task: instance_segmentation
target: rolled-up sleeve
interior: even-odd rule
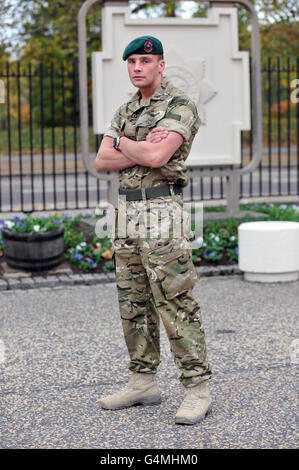
[[[156,125],[164,127],[169,131],[173,131],[177,132],[182,135],[185,140],[189,140],[191,136],[192,128],[199,119],[197,111],[195,104],[191,101],[187,99],[181,99],[177,100],[173,100],[170,106],[165,115]]]
[[[113,119],[111,121],[110,125],[104,134],[104,137],[107,136],[114,138],[119,136],[121,131],[121,123],[120,112],[120,108],[119,108],[114,115]]]

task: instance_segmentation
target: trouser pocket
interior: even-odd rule
[[[135,246],[127,244],[126,240],[114,239],[115,270],[118,295],[123,320],[124,319],[130,319],[136,317],[138,314],[138,309],[142,312],[145,308],[150,295],[149,286],[146,272],[142,264],[140,256]]]
[[[178,296],[189,289],[194,287],[195,284],[199,279],[194,265],[192,261],[192,252],[190,249],[190,245],[186,239],[184,239],[181,244],[181,248],[178,244],[171,241],[162,248],[161,247],[149,253],[148,256],[151,273],[151,279],[153,283],[157,282],[157,285],[152,289],[156,299],[165,303],[165,299],[170,300]]]

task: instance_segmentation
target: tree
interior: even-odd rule
[[[53,0],[46,2],[42,0],[18,0],[18,9],[16,10],[14,5],[5,0],[5,16],[17,15],[21,25],[18,34],[19,42],[15,44],[14,50],[19,52],[23,69],[28,75],[28,69],[30,64],[32,73],[36,73],[38,77],[32,77],[33,84],[31,99],[32,99],[33,121],[39,125],[42,121],[45,126],[50,126],[55,119],[54,125],[71,124],[72,120],[73,92],[73,79],[72,75],[74,63],[78,57],[77,24],[77,15],[84,0]],[[90,7],[86,20],[87,26],[87,50],[89,59],[92,50],[101,50],[101,37],[100,30],[102,1]],[[0,39],[3,50],[8,50],[11,44],[1,35]],[[24,82],[23,91],[28,95],[28,83]],[[78,111],[78,96],[76,96],[77,106]],[[11,64],[11,69],[15,68],[14,64]]]
[[[261,23],[266,24],[285,22],[289,23],[294,21],[298,23],[299,19],[299,8],[297,0],[254,0],[253,2],[255,6],[259,12]]]
[[[176,17],[180,12],[182,8],[182,1],[166,1],[162,2],[141,0],[133,0],[130,2],[133,15],[134,13],[145,12],[149,17],[152,12],[156,13],[160,12],[162,17]]]
[[[10,55],[10,50],[12,47],[12,45],[9,32],[8,31],[16,25],[16,21],[12,13],[12,6],[7,0],[3,0],[0,4],[0,69],[3,69],[4,65],[7,61]]]
[[[298,37],[298,23],[299,19],[298,14],[298,0],[251,0],[258,14],[260,30],[260,43],[262,60],[271,56],[278,56],[285,58],[288,56],[298,56],[299,48],[297,37]],[[251,50],[251,34],[250,30],[251,20],[248,11],[241,5],[237,4],[238,16],[239,42],[239,48],[242,50]],[[209,2],[199,2],[197,12],[192,16],[199,17],[205,17]]]
[[[6,15],[0,18],[0,44],[6,50],[10,50],[12,45],[5,37],[5,23],[8,18],[16,17],[20,25],[19,29],[14,35],[18,37],[17,41],[15,37],[14,51],[17,52],[21,59],[23,64],[40,62],[42,60],[45,62],[64,63],[65,67],[71,67],[73,60],[78,57],[77,32],[77,15],[84,0],[50,0],[46,1],[42,0],[18,0],[17,6],[8,0],[4,0],[0,8],[0,14]],[[103,0],[90,7],[87,17],[87,46],[88,56],[92,50],[101,49],[101,36],[100,32],[101,18],[101,9]],[[16,26],[16,20],[10,22],[12,28]]]

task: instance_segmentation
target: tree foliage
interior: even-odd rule
[[[71,108],[75,99],[77,102],[76,107],[78,111],[78,97],[73,96],[73,78],[66,75],[73,72],[74,60],[78,58],[77,18],[79,10],[85,0],[0,0],[0,70],[5,70],[8,59],[12,62],[15,57],[21,58],[22,68],[27,71],[30,64],[40,74],[41,69],[48,77],[43,82],[43,91],[40,86],[41,78],[34,78],[32,93],[33,119],[39,124],[42,120],[45,125],[53,124],[53,115],[55,115],[55,125],[71,122]],[[270,57],[295,57],[299,55],[298,31],[299,25],[298,0],[252,0],[257,11],[260,25],[260,42],[262,59]],[[179,17],[183,14],[183,1],[168,1],[160,2],[148,0],[130,0],[132,14],[137,14],[141,12],[147,16]],[[101,50],[101,18],[102,0],[91,6],[86,17],[87,41],[87,53],[89,58],[93,50]],[[244,7],[237,4],[240,50],[251,50],[250,28],[251,24],[250,15]],[[15,112],[17,117],[18,109],[16,81],[11,80],[11,113]],[[198,1],[194,17],[206,17],[209,1]],[[25,109],[28,104],[28,88],[26,84],[22,89],[25,95],[21,96],[22,120],[29,114]],[[52,79],[49,70],[45,67],[54,67],[56,73]],[[41,108],[41,92],[43,96],[43,108]],[[40,62],[44,63],[44,68],[40,69]],[[64,75],[61,69],[63,63]],[[63,115],[65,109],[68,114]],[[54,102],[54,112],[52,107]]]
[[[299,52],[298,34],[299,30],[298,0],[251,0],[258,14],[259,21],[261,54],[262,59],[271,56],[279,56],[282,58],[289,56],[297,56]],[[242,50],[250,50],[251,46],[251,21],[249,12],[241,5],[237,3],[238,17],[239,41],[239,48]],[[205,17],[209,2],[199,2],[197,12],[192,16],[199,17]]]
[[[0,45],[6,50],[10,50],[12,46],[11,40],[7,40],[7,36],[3,32],[5,28],[3,22],[16,16],[20,25],[16,34],[18,38],[14,48],[22,60],[22,64],[44,61],[42,62],[64,63],[65,67],[70,67],[74,59],[78,57],[77,28],[78,27],[77,16],[80,8],[85,0],[47,0],[18,0],[17,6],[9,0],[3,0],[3,4],[0,7],[0,14],[3,13],[5,17],[0,18]],[[87,16],[87,49],[88,55],[94,50],[100,50],[101,46],[101,29],[100,31],[102,1],[91,6]],[[11,28],[16,28],[16,22],[13,20],[10,21]]]
[[[0,5],[0,64],[6,60],[13,50],[21,57],[23,63],[44,61],[58,63],[63,62],[66,67],[71,66],[73,59],[78,56],[77,35],[77,19],[78,11],[85,0],[1,0]],[[298,54],[298,42],[297,38],[299,25],[298,0],[252,0],[258,14],[260,24],[261,48],[263,55],[280,55],[285,56]],[[183,1],[168,1],[160,2],[149,0],[130,0],[132,13],[144,12],[148,17],[152,14],[169,17],[180,16],[183,10]],[[103,0],[91,5],[87,17],[87,47],[88,55],[94,50],[101,50],[101,14]],[[250,49],[250,17],[246,9],[237,3],[239,28],[240,49]],[[209,1],[198,1],[195,17],[205,17],[209,5]]]

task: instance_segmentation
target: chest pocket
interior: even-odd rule
[[[166,109],[161,109],[154,112],[149,112],[151,111],[142,114],[139,118],[136,123],[136,127],[138,128],[139,127],[146,128],[150,129],[156,126],[157,122],[161,120],[165,115],[166,113]]]
[[[136,140],[136,125],[134,125],[134,123],[129,121],[128,119],[122,118],[120,124],[120,130],[121,134],[133,140]]]
[[[171,97],[168,98],[170,99],[166,99],[159,101],[154,102],[154,104],[148,107],[144,108],[144,110],[139,117],[136,122],[136,127],[139,128],[151,130],[152,128],[156,127],[158,122],[163,119],[167,111]]]

